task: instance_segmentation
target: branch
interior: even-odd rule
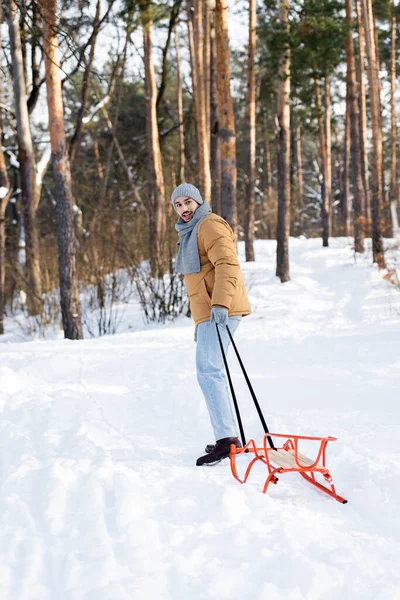
[[[168,27],[168,33],[166,43],[162,53],[163,57],[162,62],[162,70],[161,83],[158,92],[156,103],[156,108],[158,109],[163,98],[165,92],[168,72],[167,57],[168,52],[170,44],[172,33],[178,18],[182,1],[183,0],[175,0],[174,4],[172,8],[170,19]]]

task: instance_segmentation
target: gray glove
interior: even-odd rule
[[[220,325],[225,326],[227,325],[228,315],[228,310],[226,307],[218,306],[213,306],[211,310],[210,321],[210,322],[214,322]]]

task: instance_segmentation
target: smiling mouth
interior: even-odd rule
[[[185,213],[181,216],[184,218],[190,217],[192,213],[190,211],[189,213]]]

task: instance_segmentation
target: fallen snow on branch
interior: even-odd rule
[[[88,115],[82,118],[82,122],[83,124],[87,124],[93,119],[97,112],[103,108],[109,102],[111,97],[108,93],[98,104],[94,106]]]

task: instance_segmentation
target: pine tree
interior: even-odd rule
[[[291,58],[289,45],[287,43],[280,58],[278,92],[278,136],[279,140],[278,159],[278,213],[277,236],[277,261],[276,274],[283,283],[290,279],[289,268],[289,238],[290,216],[290,149],[291,145],[290,136],[290,62]],[[284,30],[288,30],[288,24],[290,0],[280,0],[279,17]]]
[[[230,59],[228,25],[228,0],[216,0],[215,17],[216,41],[216,63],[219,122],[218,134],[220,141],[221,165],[221,210],[222,216],[230,225],[235,233],[237,232],[237,215],[236,192],[237,177],[236,154],[236,138],[235,123],[230,83]]]
[[[43,45],[45,61],[47,98],[52,155],[53,173],[55,185],[59,277],[60,285],[60,298],[64,336],[72,340],[82,339],[81,309],[79,295],[79,286],[76,265],[76,243],[73,224],[73,203],[70,166],[64,128],[64,112],[62,94],[60,61],[58,47],[56,8],[56,0],[40,0],[40,4],[43,22]]]

